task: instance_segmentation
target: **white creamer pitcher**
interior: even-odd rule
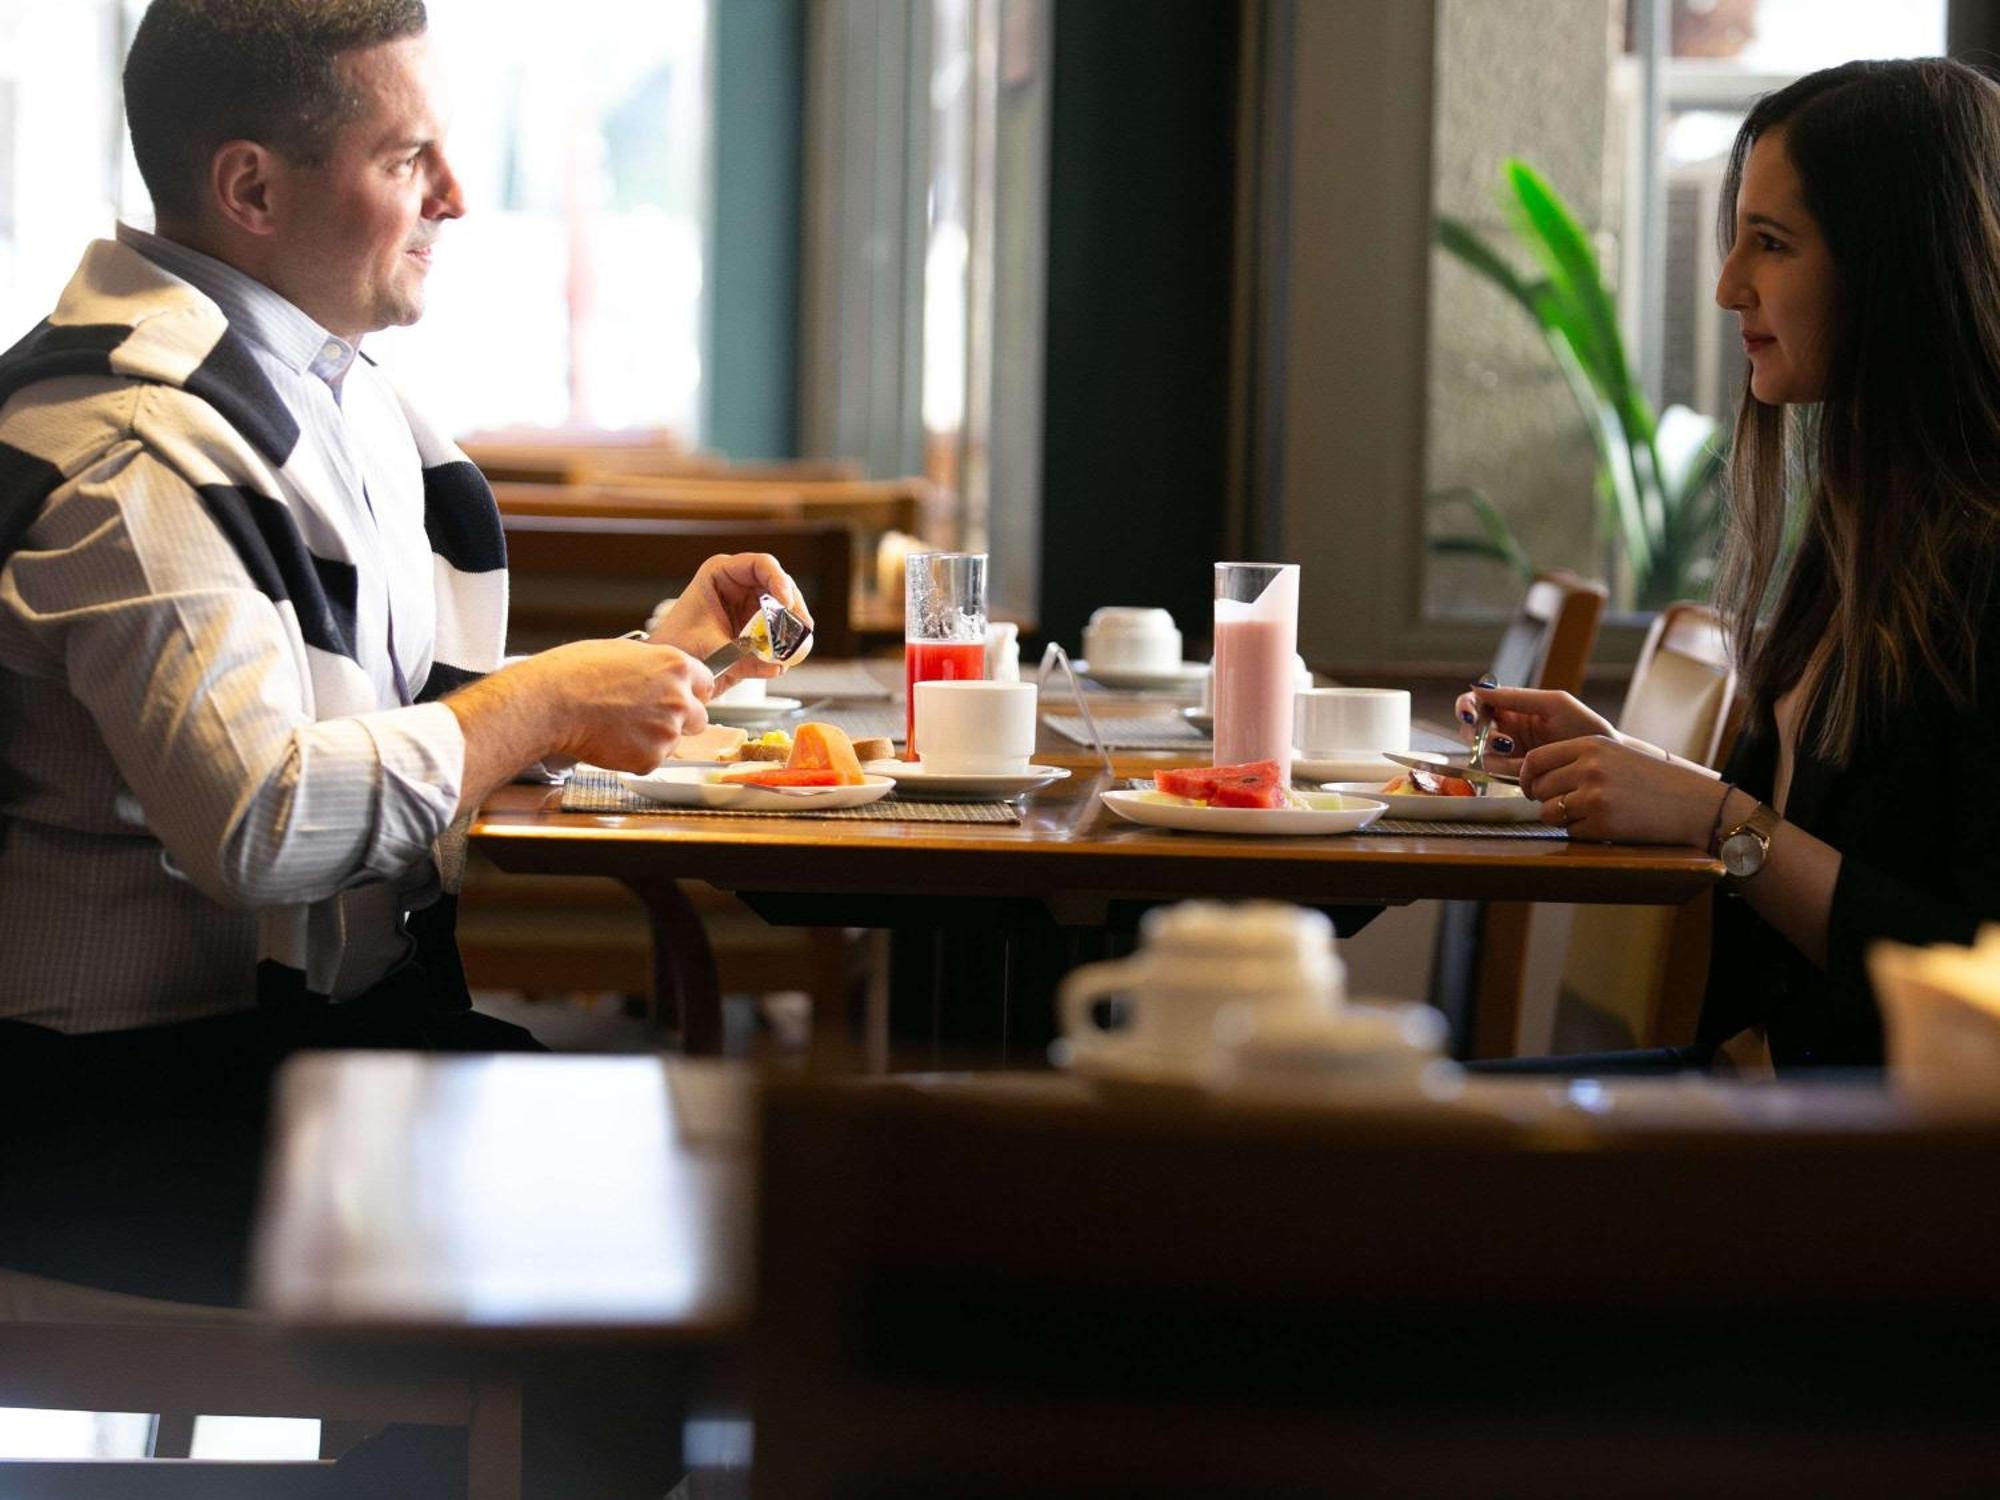
[[[1196,900],[1154,910],[1142,921],[1143,948],[1131,958],[1083,966],[1066,976],[1058,993],[1061,1024],[1072,1049],[1143,1054],[1159,1062],[1193,1068],[1213,1048],[1217,1013],[1237,1003],[1329,1014],[1342,1004],[1345,977],[1330,921],[1320,912],[1279,902],[1261,901],[1236,904]],[[1095,1001],[1115,995],[1127,996],[1125,1024],[1107,1030],[1092,1013]]]

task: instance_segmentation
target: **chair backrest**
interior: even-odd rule
[[[1587,667],[1607,594],[1605,586],[1560,569],[1536,574],[1504,631],[1490,670],[1502,685],[1538,687],[1578,693]]]
[[[1514,1495],[1532,1474],[1565,1476],[1564,1491],[1664,1495],[1714,1492],[1783,1448],[1785,1487],[1809,1493],[1870,1493],[1828,1443],[1823,1372],[1836,1359],[1857,1412],[1916,1376],[1943,1423],[1965,1379],[1977,1390],[1990,1338],[1939,1338],[1979,1304],[1983,1247],[2000,1249],[2000,1222],[1951,1179],[1990,1163],[1991,1137],[1798,1128],[1621,1133],[1610,1125],[1596,1145],[1585,1122],[1519,1130],[1444,1111],[1286,1113],[1159,1102],[1059,1102],[1066,1080],[1015,1078],[951,1092],[887,1083],[767,1091],[762,1127],[757,1321],[752,1341],[757,1494],[804,1500],[838,1497]],[[1991,1465],[1990,1447],[1939,1442],[1936,1428],[1887,1417],[1872,1427],[1874,1463]],[[1709,1441],[1737,1392],[1760,1413],[1751,1448]]]
[[[1692,1040],[1707,959],[1706,901],[1685,908],[1586,906],[1575,911],[1557,999],[1553,1045],[1557,1052],[1610,1050],[1628,1046],[1677,1044]],[[1709,605],[1684,602],[1671,605],[1656,618],[1640,655],[1618,724],[1621,729],[1686,760],[1713,767],[1719,763],[1734,718],[1738,681],[1720,614]]]
[[[706,559],[719,553],[757,551],[775,554],[804,593],[815,620],[815,650],[834,656],[852,656],[855,646],[852,615],[853,546],[849,527],[835,521],[698,521],[509,514],[503,511],[510,579],[509,651],[535,651],[570,640],[617,635],[642,625],[659,599],[679,592]]]

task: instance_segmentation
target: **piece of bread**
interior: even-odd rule
[[[792,750],[792,738],[783,731],[771,731],[756,739],[746,739],[739,747],[734,755],[724,758],[744,761],[758,761],[784,763],[788,761]]]
[[[708,762],[733,760],[748,737],[747,732],[740,728],[721,725],[711,725],[698,734],[682,736],[675,745],[670,758],[685,761]]]
[[[893,741],[886,737],[855,738],[852,743],[857,758],[864,763],[868,761],[894,759],[895,751]]]

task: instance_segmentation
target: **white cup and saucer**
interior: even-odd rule
[[[917,761],[887,760],[869,762],[864,769],[896,779],[900,795],[908,799],[1007,800],[1069,776],[1067,769],[1033,763],[1038,723],[1038,689],[1033,682],[979,680],[923,681],[914,686]]]
[[[1094,610],[1082,634],[1082,658],[1075,663],[1077,670],[1107,688],[1144,691],[1193,691],[1205,667],[1182,660],[1183,637],[1170,612],[1158,607],[1108,606]]]
[[[1296,694],[1294,709],[1294,777],[1307,782],[1382,782],[1404,769],[1385,758],[1385,753],[1410,754],[1411,696],[1408,690],[1395,688],[1325,687],[1304,689]]]
[[[1143,946],[1132,958],[1080,967],[1064,979],[1059,994],[1063,1062],[1111,1100],[1140,1095],[1220,1096],[1231,1100],[1347,1105],[1428,1101],[1449,1095],[1457,1071],[1439,1058],[1448,1027],[1437,1011],[1415,1005],[1349,1005],[1331,923],[1323,913],[1285,903],[1192,901],[1150,911],[1142,923]],[[1108,1015],[1103,1002],[1115,997],[1120,1008]]]

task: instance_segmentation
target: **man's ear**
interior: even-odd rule
[[[274,233],[276,226],[275,177],[284,165],[270,148],[249,140],[233,140],[220,147],[211,158],[209,185],[212,206],[225,222],[246,233],[262,237]]]

